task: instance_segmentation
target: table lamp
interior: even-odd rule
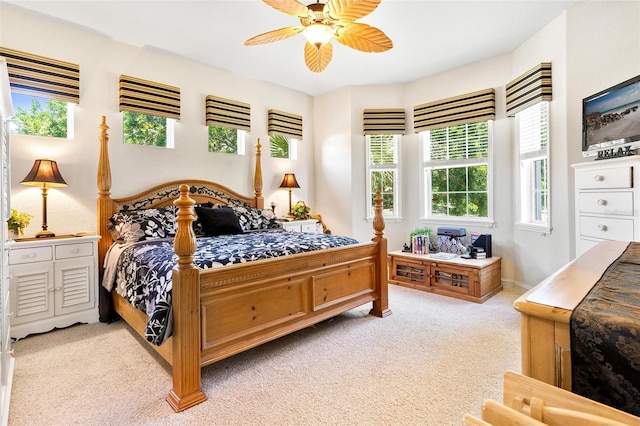
[[[289,210],[288,215],[293,217],[292,210],[292,188],[300,188],[300,187],[295,177],[295,174],[291,173],[286,173],[279,188],[288,189],[289,193]]]
[[[39,159],[34,162],[33,167],[25,178],[19,183],[26,185],[38,187],[42,188],[42,230],[36,234],[36,238],[46,238],[56,236],[53,232],[48,230],[47,225],[47,194],[48,188],[55,187],[63,187],[68,185],[61,175],[55,161],[44,159]]]

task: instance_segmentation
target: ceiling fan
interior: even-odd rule
[[[305,5],[296,0],[262,0],[268,5],[282,12],[299,18],[301,25],[285,27],[254,36],[245,41],[246,46],[269,43],[282,40],[301,33],[307,40],[304,50],[305,63],[312,72],[321,72],[327,67],[332,58],[333,51],[331,40],[333,38],[345,46],[365,52],[382,52],[393,48],[393,43],[381,30],[363,23],[357,23],[353,21],[372,13],[382,0],[329,0],[325,3],[318,2]]]

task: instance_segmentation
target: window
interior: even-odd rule
[[[390,217],[400,217],[399,165],[398,164],[400,135],[388,134],[375,134],[366,136],[367,155],[368,155],[367,186],[368,190],[367,199],[367,212],[370,217],[375,216],[375,203],[376,191],[379,190],[382,198],[383,216]]]
[[[175,120],[163,117],[128,111],[123,111],[123,139],[125,144],[151,146],[173,148],[173,127]]]
[[[210,125],[208,128],[208,152],[234,154],[245,155],[245,137],[247,132],[245,131],[229,127],[217,126]]]
[[[430,130],[422,133],[423,142],[424,186],[425,210],[427,218],[476,218],[487,219],[491,218],[490,203],[490,188],[489,179],[491,168],[489,152],[490,146],[489,121],[480,122],[461,124]]]
[[[270,135],[270,156],[274,158],[297,159],[297,144],[298,140],[284,136],[280,135]]]
[[[542,230],[550,231],[549,198],[548,154],[549,134],[549,102],[540,102],[521,111],[516,114],[516,139],[518,143],[520,166],[520,221],[518,225],[521,229]]]
[[[67,138],[73,138],[73,108],[74,104],[64,101],[35,96],[16,93],[12,93],[12,102],[15,107],[15,112],[11,120],[11,125],[10,129],[11,133],[27,135],[50,137]]]

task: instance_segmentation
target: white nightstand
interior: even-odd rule
[[[322,227],[316,219],[307,219],[305,220],[283,221],[282,224],[284,229],[288,231],[294,232],[323,233]]]
[[[9,244],[10,304],[13,314],[11,318],[11,337],[18,339],[33,333],[47,332],[57,327],[66,327],[79,322],[88,323],[97,322],[99,317],[97,300],[98,290],[97,243],[99,236],[63,236],[51,238],[14,241]]]

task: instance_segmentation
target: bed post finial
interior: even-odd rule
[[[256,207],[261,209],[264,208],[264,200],[262,192],[263,187],[263,183],[261,163],[261,147],[260,138],[257,138],[256,151],[256,158],[254,178],[254,183],[255,197]]]
[[[174,250],[178,257],[177,264],[172,273],[172,300],[174,321],[172,336],[173,342],[172,369],[173,387],[167,397],[167,401],[176,412],[182,411],[208,399],[201,388],[200,347],[200,283],[199,270],[193,263],[193,255],[197,246],[195,234],[192,228],[194,200],[189,196],[189,185],[183,184],[179,186],[180,196],[174,203],[178,208],[177,217],[178,228],[174,241]]]
[[[385,317],[391,314],[388,304],[388,268],[387,241],[383,234],[385,226],[383,215],[382,199],[380,190],[377,190],[375,200],[374,198],[375,206],[374,208],[375,216],[373,221],[374,235],[373,241],[378,243],[378,253],[376,261],[376,288],[378,292],[378,298],[373,303],[373,307],[370,314],[380,317]]]
[[[196,249],[196,240],[192,225],[194,218],[192,206],[196,203],[189,195],[189,186],[183,183],[179,188],[180,194],[179,198],[172,203],[178,207],[177,216],[177,231],[174,240],[174,250],[178,257],[178,268],[185,266],[191,265],[193,261],[193,255]]]

